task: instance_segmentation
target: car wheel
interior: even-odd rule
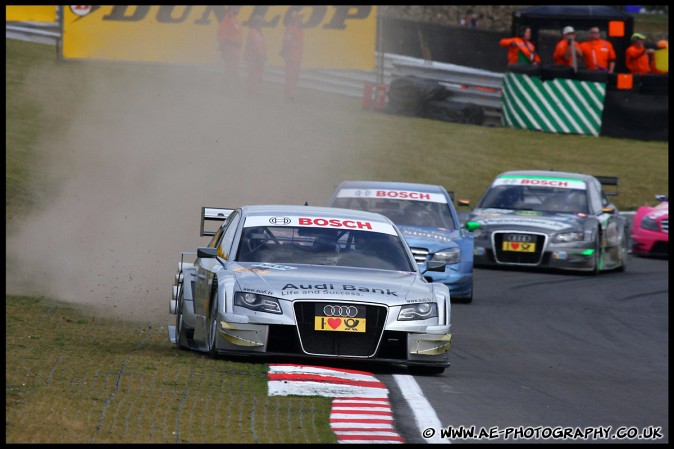
[[[189,347],[187,341],[187,337],[183,317],[182,309],[183,305],[182,292],[182,286],[180,286],[180,293],[177,301],[176,330],[176,344],[177,348],[181,349],[185,349]]]
[[[621,262],[620,266],[616,268],[616,272],[625,272],[627,267],[627,263],[630,245],[628,237],[630,231],[626,229],[623,238],[623,242],[620,249],[620,262]]]
[[[595,243],[595,250],[593,255],[593,259],[594,263],[590,275],[598,275],[600,271],[601,253],[601,236],[598,231]]]
[[[459,303],[465,303],[467,304],[472,303],[473,297],[472,292],[471,295],[466,297],[458,297],[454,299],[452,299],[452,302]]]
[[[214,289],[212,301],[211,313],[209,333],[208,346],[208,353],[211,358],[216,358],[218,357],[216,342],[217,344],[217,331],[218,319],[217,321],[218,310],[217,289]]]
[[[437,375],[441,374],[445,371],[446,367],[430,366],[409,366],[408,369],[411,375],[420,375],[424,376],[431,375]]]
[[[178,349],[185,349],[188,347],[187,340],[185,333],[183,317],[182,313],[179,311],[176,318],[176,345]]]

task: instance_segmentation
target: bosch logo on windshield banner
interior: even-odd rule
[[[583,181],[575,179],[537,178],[533,177],[529,178],[509,177],[500,177],[494,181],[493,186],[504,185],[540,186],[545,187],[549,187],[573,189],[580,189],[585,190],[586,186]]]
[[[363,220],[343,219],[331,217],[290,217],[268,216],[252,216],[247,218],[243,227],[271,226],[293,226],[323,228],[342,229],[368,231],[384,233],[392,235],[396,235],[394,228],[389,223],[368,221]]]
[[[340,198],[383,198],[403,200],[407,200],[442,203],[447,203],[446,199],[442,194],[425,192],[408,191],[384,189],[369,190],[357,189],[343,189],[338,192],[337,197]]]
[[[217,30],[226,13],[226,5],[106,5],[102,6],[73,6],[63,8],[62,59],[84,59],[221,65],[222,61],[217,40]],[[375,54],[377,27],[377,7],[370,5],[305,5],[285,6],[265,5],[239,6],[237,18],[246,37],[252,17],[258,15],[263,19],[262,30],[265,40],[268,58],[266,65],[273,67],[283,67],[285,61],[279,56],[287,19],[295,12],[301,13],[304,47],[302,58],[302,68],[316,68],[362,70],[372,70],[376,67]]]

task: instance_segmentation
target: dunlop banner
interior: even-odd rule
[[[184,6],[160,5],[116,5],[112,6],[63,6],[63,36],[62,59],[86,59],[199,64],[222,64],[216,37],[218,26],[225,15],[226,6],[190,5]],[[253,15],[261,15],[264,21],[262,30],[267,46],[267,66],[282,67],[284,61],[279,55],[287,17],[295,11],[301,12],[303,17],[304,47],[302,68],[319,68],[373,70],[375,66],[377,15],[376,6],[361,5],[291,6],[241,6],[237,17],[242,28],[245,42]]]
[[[38,22],[57,23],[57,6],[24,6],[6,5],[6,21],[25,21]]]

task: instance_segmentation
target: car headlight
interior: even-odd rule
[[[437,305],[436,303],[419,303],[402,306],[398,317],[398,321],[419,320],[423,320],[438,316]]]
[[[461,254],[460,248],[447,248],[449,249],[442,250],[437,252],[432,256],[431,261],[443,262],[447,264],[454,264],[459,262]]]
[[[581,232],[577,232],[559,233],[554,235],[552,239],[553,243],[564,243],[580,241],[584,241],[584,234],[581,230]]]
[[[647,230],[656,231],[660,231],[660,229],[657,222],[653,218],[644,216],[642,219],[640,223],[640,227]]]
[[[277,298],[258,294],[242,292],[236,292],[234,296],[234,305],[241,306],[251,310],[279,314],[283,313]]]

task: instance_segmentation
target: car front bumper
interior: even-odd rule
[[[475,266],[509,266],[532,267],[567,270],[589,271],[594,269],[596,259],[594,242],[590,241],[571,244],[548,244],[540,254],[527,260],[517,260],[517,258],[506,258],[495,253],[491,241],[485,239],[480,241],[475,242],[473,258]]]

